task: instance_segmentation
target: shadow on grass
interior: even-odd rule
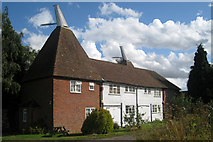
[[[83,136],[83,134],[81,133],[73,133],[71,134],[66,135],[60,134],[52,135],[50,134],[42,136],[43,137],[48,137],[46,138],[51,137],[72,137],[79,136]]]

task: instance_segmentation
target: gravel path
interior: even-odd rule
[[[117,137],[105,138],[99,140],[136,140],[136,136],[139,134],[132,134],[130,135],[116,136]]]

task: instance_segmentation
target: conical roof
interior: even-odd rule
[[[27,74],[24,78],[24,81],[55,76],[58,77],[65,77],[77,79],[96,80],[101,80],[101,77],[94,67],[92,67],[91,62],[82,47],[73,33],[70,29],[65,27],[57,26],[50,36],[37,56],[35,60],[31,66]]]

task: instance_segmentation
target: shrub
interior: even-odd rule
[[[128,115],[126,113],[124,117],[124,122],[126,123],[128,127],[135,127],[135,126],[139,128],[141,125],[142,124],[144,123],[144,119],[143,121],[142,117],[144,114],[137,113],[136,117],[135,118],[135,113],[133,112]]]
[[[110,111],[108,111],[104,109],[100,108],[99,110],[97,109],[93,111],[92,112],[86,119],[83,124],[81,130],[83,134],[91,134],[95,133],[100,134],[106,134],[112,131],[113,129],[113,121],[111,116],[109,112]]]
[[[118,123],[115,122],[114,125],[113,129],[114,128],[115,129],[119,129],[119,127]]]

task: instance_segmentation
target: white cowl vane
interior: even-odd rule
[[[67,23],[59,7],[59,5],[54,5],[55,9],[56,20],[57,26],[64,27],[68,27]]]

